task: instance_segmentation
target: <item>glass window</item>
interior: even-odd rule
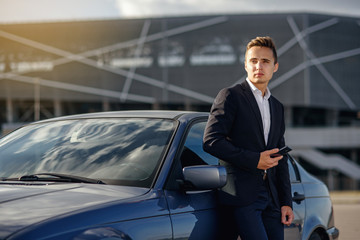
[[[295,161],[296,160],[294,160],[289,156],[288,164],[290,179],[291,182],[299,182],[300,180],[299,174],[297,168]]]
[[[196,165],[218,165],[218,159],[215,157],[205,152],[202,147],[203,138],[204,130],[207,122],[197,122],[191,126],[191,128],[188,133],[184,146],[183,152],[181,156],[182,167]]]
[[[89,119],[58,121],[29,125],[14,132],[0,140],[0,178],[17,178],[22,176],[43,173],[57,173],[78,176],[95,179],[99,179],[108,184],[128,185],[146,187],[150,186],[175,128],[175,122],[171,120],[139,118],[116,118],[112,119]]]

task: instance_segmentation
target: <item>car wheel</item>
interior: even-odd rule
[[[319,233],[315,232],[313,233],[312,233],[309,239],[310,240],[322,240],[321,235]]]

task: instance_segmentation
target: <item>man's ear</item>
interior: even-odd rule
[[[274,73],[277,72],[279,65],[279,63],[277,63],[275,64]]]

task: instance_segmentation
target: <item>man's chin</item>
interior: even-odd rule
[[[270,81],[261,77],[255,77],[252,79],[249,80],[254,84],[266,84]]]

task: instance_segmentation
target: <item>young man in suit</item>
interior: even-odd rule
[[[221,90],[214,101],[205,131],[203,146],[204,150],[220,159],[220,164],[226,167],[228,177],[226,186],[219,190],[219,199],[221,207],[223,239],[237,239],[238,234],[244,240],[264,240],[268,239],[277,240],[284,239],[284,225],[290,225],[293,219],[291,191],[287,160],[286,156],[270,157],[285,145],[284,136],[285,129],[283,105],[271,95],[268,84],[274,74],[278,69],[277,55],[275,46],[271,37],[257,37],[248,43],[245,55],[245,69],[247,73],[247,79],[243,83]]]

